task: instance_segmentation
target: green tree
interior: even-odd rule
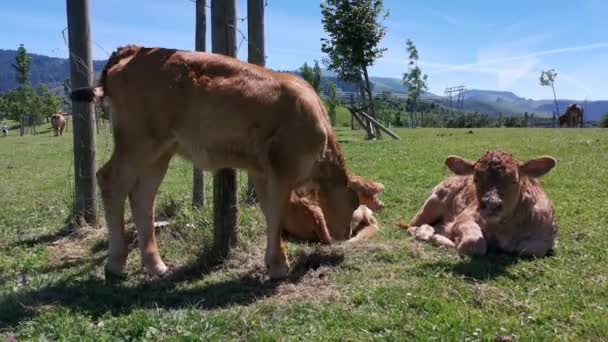
[[[369,101],[370,114],[376,118],[373,101],[371,86],[368,73],[368,67],[372,66],[377,59],[381,57],[386,49],[378,46],[385,33],[386,29],[382,22],[388,17],[389,12],[385,11],[382,0],[326,0],[321,3],[322,23],[328,37],[320,39],[322,43],[321,50],[328,55],[324,62],[329,70],[335,71],[341,79],[348,82],[359,83],[364,80],[365,84],[364,89]]]
[[[338,89],[335,83],[329,81],[326,85],[325,90],[325,94],[327,98],[328,113],[332,126],[336,126],[336,108],[340,102],[338,94]]]
[[[541,71],[541,74],[539,78],[539,82],[541,86],[550,86],[552,90],[554,98],[555,108],[556,110],[553,115],[553,125],[555,128],[555,121],[556,115],[559,115],[559,110],[557,101],[556,96],[555,85],[555,81],[558,74],[555,71],[555,69],[551,69],[549,70],[545,70]]]
[[[608,112],[604,114],[600,122],[600,127],[604,128],[608,128]]]
[[[62,102],[62,98],[53,94],[45,85],[40,85],[37,90],[37,92],[39,99],[39,107],[35,112],[37,119],[43,119],[61,110]]]
[[[412,40],[408,39],[406,42],[406,48],[408,55],[409,63],[408,61],[409,71],[403,74],[402,82],[404,86],[408,88],[408,97],[412,104],[411,109],[413,113],[417,111],[419,99],[422,93],[428,89],[427,80],[427,75],[422,73],[422,71],[418,65],[419,56],[418,51]],[[421,115],[421,125],[424,126],[424,117]]]
[[[2,121],[8,118],[8,103],[4,96],[0,96],[0,121]]]
[[[28,54],[24,46],[20,45],[15,61],[11,64],[16,74],[16,78],[19,84],[17,89],[6,92],[2,97],[2,106],[1,110],[4,117],[19,122],[24,115],[33,116],[37,124],[42,123],[47,116],[57,111],[61,108],[61,98],[53,94],[46,86],[41,85],[35,92],[30,83],[30,74],[32,59]]]
[[[313,88],[318,94],[321,89],[321,70],[319,66],[318,61],[314,60],[314,67],[310,67],[306,62],[303,65],[299,70],[301,74],[302,78],[304,78]]]
[[[16,58],[15,63],[11,64],[12,68],[16,71],[16,79],[20,86],[25,86],[23,85],[29,84],[30,74],[32,59],[27,53],[27,51],[23,44],[21,44],[18,49]]]
[[[318,94],[321,90],[322,77],[322,73],[321,69],[317,60],[314,61],[313,74],[312,85]]]
[[[68,77],[64,80],[63,85],[63,94],[64,92],[63,101],[63,107],[66,111],[71,112],[71,108],[72,104],[70,99],[71,89],[71,81],[69,77]]]

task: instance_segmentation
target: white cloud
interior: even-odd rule
[[[575,46],[550,49],[514,55],[509,54],[510,51],[523,51],[519,47],[527,44],[531,41],[539,39],[539,35],[532,38],[503,44],[495,47],[480,49],[478,53],[478,58],[474,63],[456,64],[437,63],[430,61],[421,61],[421,65],[429,68],[432,73],[437,74],[451,72],[466,72],[492,74],[496,76],[497,84],[499,88],[507,88],[519,80],[526,77],[530,77],[531,72],[536,72],[542,62],[542,57],[561,54],[608,48],[608,43],[601,42],[597,43]]]

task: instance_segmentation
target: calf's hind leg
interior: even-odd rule
[[[136,183],[133,189],[129,194],[131,208],[138,233],[138,243],[141,254],[142,262],[146,270],[150,275],[157,276],[161,276],[166,273],[167,267],[162,260],[160,256],[155,235],[154,220],[154,207],[155,197],[165,175],[172,155],[171,153],[167,153],[162,156],[154,163],[141,169],[138,174]]]
[[[286,213],[289,197],[292,187],[285,183],[280,182],[277,178],[268,178],[266,184],[263,208],[267,223],[267,244],[265,256],[265,262],[272,280],[279,280],[287,277],[289,268],[286,254],[281,236],[281,223]]]
[[[422,207],[416,215],[408,225],[410,227],[418,227],[424,224],[432,225],[441,219],[444,214],[446,209],[445,204],[434,192],[425,202]]]
[[[257,197],[266,220],[267,226],[267,243],[265,255],[265,263],[269,271],[270,278],[274,280],[284,279],[287,276],[289,267],[281,236],[281,223],[287,210],[288,201],[290,193],[289,189],[283,196],[281,188],[276,180],[271,180],[266,177],[250,173],[249,176],[253,182]]]
[[[133,170],[126,161],[113,154],[109,161],[95,173],[100,190],[104,208],[105,220],[109,235],[109,245],[108,260],[105,267],[107,281],[112,281],[114,277],[120,277],[124,267],[128,253],[124,229],[124,221],[125,201],[129,191],[135,182],[135,178]]]

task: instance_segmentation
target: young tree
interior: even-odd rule
[[[312,87],[313,79],[313,74],[312,69],[306,62],[300,67],[299,72],[300,72],[303,79],[306,80]]]
[[[312,68],[305,62],[299,70],[302,76],[313,88],[318,94],[321,89],[321,70],[319,66],[317,61],[315,59],[314,66]]]
[[[428,89],[427,82],[427,75],[423,74],[418,64],[419,56],[418,51],[412,40],[408,39],[406,42],[406,48],[408,55],[409,63],[408,61],[409,68],[408,72],[403,74],[402,84],[408,88],[408,97],[412,104],[411,108],[414,113],[418,107],[418,101],[422,93]],[[421,126],[424,126],[424,117],[421,115]]]
[[[4,96],[0,96],[0,121],[7,119],[8,115],[8,103]]]
[[[20,86],[25,86],[23,85],[29,84],[30,74],[32,59],[27,53],[27,51],[23,44],[21,44],[18,49],[16,58],[15,63],[11,64],[12,68],[16,71],[16,79]]]
[[[553,115],[553,127],[555,127],[555,123],[556,115],[559,115],[559,110],[557,101],[556,97],[555,86],[555,81],[558,74],[555,71],[555,69],[551,69],[549,70],[545,70],[541,71],[541,74],[539,78],[539,82],[541,86],[550,86],[553,93],[555,106],[556,110]]]
[[[325,94],[327,97],[328,113],[332,126],[336,126],[336,108],[340,101],[338,95],[338,89],[335,83],[329,81],[325,88]]]
[[[363,78],[365,84],[364,89],[367,96],[372,117],[376,117],[373,104],[372,93],[368,72],[368,67],[372,66],[377,59],[381,57],[386,49],[378,46],[385,33],[386,29],[382,22],[390,13],[384,9],[383,0],[326,0],[321,3],[322,23],[328,37],[320,39],[322,43],[321,50],[328,55],[324,61],[329,70],[335,71],[341,79],[348,82],[360,83]]]
[[[62,102],[62,98],[53,94],[45,85],[40,85],[37,90],[37,94],[39,99],[39,107],[33,113],[35,114],[37,123],[41,123],[44,119],[52,114],[56,113],[61,110]]]
[[[604,128],[608,128],[608,112],[604,114],[600,122],[600,127]]]
[[[63,94],[64,92],[63,101],[63,107],[67,112],[71,112],[71,109],[72,103],[70,99],[71,89],[71,81],[69,77],[68,77],[64,80],[63,85]]]
[[[322,77],[322,73],[321,69],[317,60],[315,60],[313,70],[312,68],[313,74],[312,85],[318,94],[321,90]]]

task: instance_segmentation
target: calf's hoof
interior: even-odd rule
[[[429,241],[433,235],[434,235],[435,231],[433,227],[427,224],[423,224],[423,225],[417,228],[414,234],[414,236],[417,240],[424,241]]]
[[[288,277],[289,269],[289,265],[284,254],[282,256],[275,258],[266,258],[266,264],[270,279],[270,280],[275,281],[282,280]]]
[[[463,237],[459,244],[458,243],[457,249],[458,253],[462,256],[468,256],[472,257],[485,255],[487,251],[487,244],[483,236],[476,236],[474,237]]]
[[[286,264],[284,267],[275,267],[274,269],[270,268],[269,269],[269,277],[271,281],[278,281],[286,279],[288,276],[289,268]]]
[[[442,235],[438,234],[435,234],[431,237],[430,242],[434,245],[440,247],[453,248],[457,247],[456,246],[454,242],[448,238]]]
[[[164,275],[168,274],[168,268],[162,261],[153,265],[147,266],[145,267],[146,271],[150,276],[162,278]]]
[[[104,266],[104,272],[105,284],[109,286],[115,285],[120,283],[127,279],[127,277],[125,273],[116,273],[108,269],[107,265],[105,268]]]

